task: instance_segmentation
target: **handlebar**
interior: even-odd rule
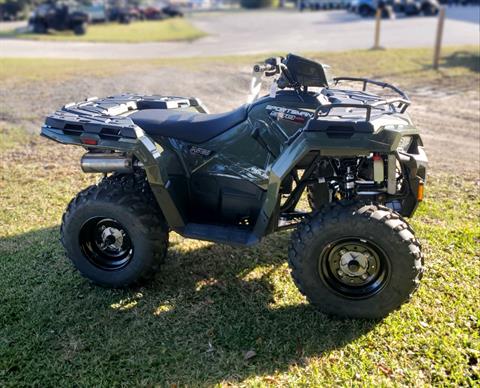
[[[267,58],[264,62],[260,63],[254,65],[253,70],[254,73],[265,73],[265,76],[270,77],[281,73],[282,62],[284,58],[282,57],[270,57],[272,58]]]
[[[275,71],[276,69],[276,65],[266,63],[264,64],[258,64],[254,65],[253,70],[253,71],[258,73],[262,72],[266,72]]]

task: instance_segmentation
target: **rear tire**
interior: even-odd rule
[[[87,28],[86,23],[82,23],[80,24],[76,24],[73,29],[75,35],[84,35],[86,32]]]
[[[325,207],[319,212],[303,222],[293,234],[289,250],[289,262],[294,280],[301,293],[305,295],[310,303],[324,313],[341,317],[374,319],[384,317],[407,301],[418,287],[423,271],[423,258],[421,252],[421,247],[412,230],[401,216],[386,207],[379,205],[348,205],[334,204]]]
[[[153,277],[166,255],[168,240],[168,227],[144,177],[131,175],[113,175],[104,179],[97,185],[93,185],[79,193],[69,204],[63,216],[61,228],[61,240],[67,255],[82,275],[94,283],[106,287],[119,288],[140,284]]]

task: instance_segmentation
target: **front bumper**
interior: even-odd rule
[[[423,146],[416,146],[416,153],[397,152],[397,156],[408,179],[408,193],[402,201],[402,207],[401,214],[410,218],[415,212],[419,204],[423,199],[423,189],[426,184],[427,178],[428,158]]]

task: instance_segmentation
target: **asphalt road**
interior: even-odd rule
[[[191,15],[190,19],[196,26],[210,35],[193,42],[173,42],[129,44],[30,41],[26,40],[0,39],[0,57],[27,57],[96,59],[131,59],[163,57],[182,57],[248,54],[268,52],[340,51],[352,49],[368,49],[373,45],[374,20],[361,18],[344,11],[315,12],[271,11],[202,13]],[[435,17],[413,17],[394,20],[382,20],[381,44],[386,48],[411,47],[432,47],[434,42],[437,21]],[[456,7],[447,9],[443,45],[480,45],[479,27],[480,19],[480,7]]]

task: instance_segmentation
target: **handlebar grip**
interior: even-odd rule
[[[273,65],[269,64],[257,64],[253,66],[253,71],[258,73],[261,72],[272,71],[276,69],[277,68]]]

